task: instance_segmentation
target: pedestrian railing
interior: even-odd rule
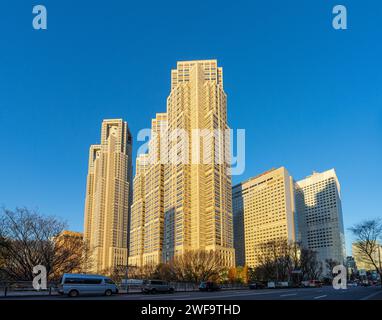
[[[35,295],[48,295],[57,294],[57,287],[56,283],[48,283],[46,289],[42,289],[36,290],[33,286],[32,281],[8,281],[6,282],[0,282],[0,297],[20,296]]]
[[[28,296],[32,295],[35,296],[42,295],[40,296],[58,295],[57,283],[53,282],[49,282],[46,289],[36,290],[33,286],[31,281],[4,281],[0,283],[0,297],[17,297]],[[199,290],[199,283],[181,282],[169,282],[176,292],[191,292]],[[130,284],[118,284],[119,289],[119,293],[123,294],[127,294],[142,293],[142,285]],[[249,287],[243,284],[231,283],[226,284],[221,284],[220,286],[222,290],[234,290],[245,289]]]

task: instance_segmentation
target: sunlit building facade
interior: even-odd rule
[[[377,265],[379,269],[382,265],[382,245],[377,242],[376,242],[374,246],[373,245],[374,249],[375,250],[369,249],[370,254],[370,258],[365,252],[359,249],[357,242],[353,242],[355,243],[352,243],[352,255],[354,258],[355,263],[358,270],[371,271],[375,271],[376,269],[375,265],[372,263],[371,259],[373,260],[376,265]]]
[[[262,246],[272,241],[283,241],[293,243],[296,239],[295,211],[293,179],[285,168],[283,167],[277,169],[273,169],[232,187],[233,208],[233,212],[235,224],[234,229],[234,243],[237,256],[236,265],[246,265],[249,267],[254,267],[259,266]]]
[[[133,202],[131,208],[129,243],[129,265],[136,266],[142,266],[143,264],[144,233],[145,215],[145,176],[148,166],[148,154],[141,154],[136,158],[135,176],[133,182]]]
[[[326,260],[331,260],[343,265],[346,259],[344,230],[340,189],[340,185],[335,170],[332,169],[321,173],[315,172],[310,176],[296,183],[296,205],[298,220],[298,238],[301,242],[303,247],[316,251],[318,260],[322,263],[323,273],[324,275],[328,273]]]
[[[227,118],[227,98],[223,88],[223,69],[217,65],[217,60],[203,60],[178,62],[177,69],[171,71],[171,92],[167,100],[167,111],[169,136],[178,130],[182,130],[188,135],[188,141],[179,144],[179,139],[169,139],[168,147],[170,164],[165,167],[164,180],[164,230],[163,261],[169,261],[173,257],[184,253],[188,250],[211,250],[219,252],[224,265],[231,266],[235,264],[233,241],[232,210],[230,164],[220,160],[230,158],[230,140],[223,134],[217,137],[207,135],[210,142],[210,148],[201,148],[199,162],[195,161],[195,146],[200,145],[192,133],[196,130],[203,130],[208,133],[218,132],[223,133],[228,129]],[[176,159],[181,159],[177,164]]]
[[[92,272],[111,272],[114,268],[127,265],[128,259],[128,221],[131,192],[130,187],[132,164],[131,165],[132,138],[127,123],[121,119],[103,120],[101,134],[101,144],[90,146],[85,206],[84,237],[90,247],[93,263]]]
[[[219,252],[223,265],[233,266],[235,262],[233,238],[230,163],[224,160],[230,159],[230,142],[225,133],[228,128],[227,122],[226,95],[223,89],[223,79],[222,68],[218,67],[216,60],[178,62],[177,67],[171,74],[171,92],[167,100],[167,112],[158,114],[152,122],[151,137],[147,156],[149,161],[144,173],[144,200],[140,200],[134,195],[132,215],[132,227],[139,220],[143,231],[143,245],[141,263],[145,265],[168,261],[190,250],[211,250]],[[134,234],[136,228],[132,228],[132,235],[130,243],[131,254],[135,253]],[[193,134],[200,130],[207,134],[201,138]],[[130,261],[138,264],[137,260],[134,254]],[[144,201],[144,209],[141,209],[140,201]],[[195,152],[195,146],[201,147]],[[207,140],[207,147],[203,144]],[[143,218],[138,218],[139,213]]]

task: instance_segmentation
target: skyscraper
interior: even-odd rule
[[[327,274],[326,265],[326,259],[330,259],[344,265],[346,256],[345,249],[344,231],[340,189],[340,185],[334,169],[321,173],[314,173],[310,176],[296,183],[296,209],[298,217],[298,225],[299,233],[298,237],[304,247],[316,251],[318,255],[318,260],[322,262],[323,274]]]
[[[222,157],[229,158],[230,150],[230,140],[223,134],[206,137],[212,142],[209,149],[200,151],[200,157],[204,159],[199,164],[195,159],[195,146],[199,146],[199,142],[192,133],[198,130],[203,130],[208,133],[223,132],[228,129],[226,95],[223,88],[223,69],[217,65],[217,60],[203,60],[178,62],[177,69],[171,71],[171,91],[167,101],[168,130],[170,135],[179,130],[183,130],[188,136],[187,142],[180,146],[177,139],[169,139],[169,165],[165,167],[164,190],[164,210],[165,214],[163,256],[164,261],[168,261],[175,255],[182,254],[188,250],[213,250],[219,252],[224,264],[228,266],[234,265],[231,187],[231,178],[229,172],[230,164],[223,161],[219,161]],[[175,158],[187,161],[176,163]]]
[[[144,231],[145,217],[145,175],[148,165],[148,154],[142,154],[137,157],[136,162],[136,171],[135,176],[133,182],[133,202],[131,208],[130,230],[129,243],[129,256],[128,260],[130,265],[137,266],[142,266],[143,264]]]
[[[239,265],[246,265],[250,267],[256,267],[259,263],[259,255],[261,246],[271,241],[284,241],[295,242],[295,215],[294,194],[293,179],[285,168],[282,167],[278,169],[273,169],[237,185],[232,188],[233,205],[233,212],[235,224],[234,229],[234,241],[237,258],[236,263]]]
[[[131,163],[132,141],[130,132],[127,123],[121,119],[103,120],[101,134],[101,144],[90,147],[85,208],[84,231],[84,238],[88,243],[91,250],[93,263],[92,272],[109,271],[115,267],[127,265],[128,253],[128,223],[131,173],[132,167]]]
[[[178,62],[177,69],[171,71],[171,91],[167,101],[167,112],[160,114],[152,121],[152,136],[150,141],[148,155],[149,163],[144,173],[145,185],[144,209],[142,226],[144,230],[143,241],[144,245],[142,258],[143,264],[155,264],[161,261],[168,262],[176,255],[180,255],[189,250],[213,250],[219,252],[224,265],[230,266],[234,265],[234,257],[231,202],[231,179],[229,171],[230,162],[222,161],[230,157],[230,141],[225,134],[228,127],[227,122],[226,95],[223,89],[223,79],[222,68],[218,67],[216,60]],[[202,130],[207,134],[203,138],[210,142],[207,147],[193,134]],[[134,197],[132,224],[141,219],[136,217],[135,204],[138,198]],[[199,147],[203,145],[196,153],[195,146]],[[130,247],[136,247],[131,241]]]

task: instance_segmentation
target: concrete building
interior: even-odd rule
[[[164,223],[164,165],[161,160],[161,151],[160,147],[161,143],[161,138],[163,134],[167,129],[167,113],[158,113],[155,119],[152,120],[151,137],[149,144],[149,151],[148,158],[149,164],[145,173],[145,204],[144,239],[143,262],[144,265],[156,265],[160,263],[162,258],[163,237]]]
[[[136,162],[136,171],[135,176],[133,182],[133,202],[131,208],[130,230],[129,245],[129,256],[128,260],[130,265],[135,266],[143,266],[144,233],[145,217],[145,174],[147,170],[148,166],[148,154],[142,154],[137,157]]]
[[[304,247],[311,249],[317,252],[319,261],[322,261],[323,275],[327,274],[326,265],[326,260],[330,259],[344,265],[346,259],[344,232],[340,189],[340,185],[334,169],[320,173],[314,173],[310,176],[296,183],[296,208],[298,219],[298,238]]]
[[[250,267],[255,267],[259,264],[260,246],[271,241],[286,240],[284,241],[295,242],[295,212],[293,179],[285,168],[282,167],[277,169],[273,169],[237,185],[232,188],[233,205],[233,214],[235,223],[234,230],[234,243],[237,256],[236,265],[246,265]]]
[[[88,253],[84,251],[84,242],[82,233],[67,230],[63,230],[60,234],[56,236],[53,240],[55,248],[55,252],[59,255],[66,256],[66,260],[64,264],[57,266],[54,271],[54,276],[58,278],[62,276],[63,273],[68,272],[65,269],[69,263],[73,266],[77,266],[70,272],[75,273],[80,273],[85,272],[92,266],[92,262],[83,255]]]
[[[357,243],[352,243],[352,256],[353,256],[358,270],[371,271],[377,270],[373,264],[370,260],[370,259],[366,254],[359,250],[358,246],[357,248]],[[382,264],[382,245],[378,243],[375,245],[375,249],[372,253],[371,256],[376,264],[377,264],[378,268],[381,268]]]
[[[144,173],[144,197],[134,195],[132,218],[131,262],[144,265],[170,261],[174,256],[182,254],[189,250],[213,250],[219,252],[224,265],[234,266],[231,185],[231,178],[229,172],[230,163],[222,161],[230,156],[230,142],[224,133],[227,128],[226,94],[223,89],[223,79],[222,68],[218,66],[216,60],[178,62],[177,69],[171,71],[171,91],[167,101],[167,112],[158,114],[152,123],[152,136],[149,143],[148,164]],[[203,129],[208,135],[202,138],[210,141],[209,148],[193,149],[203,143],[193,133]],[[138,220],[143,232],[143,241],[143,249],[139,249],[134,242]],[[219,132],[223,133],[216,136],[208,133]]]
[[[182,254],[188,250],[213,250],[219,252],[225,266],[233,266],[235,262],[233,243],[232,208],[230,164],[220,160],[229,158],[230,150],[230,141],[224,134],[228,128],[227,119],[227,108],[226,95],[223,88],[223,70],[218,65],[216,60],[204,60],[200,61],[188,61],[178,62],[177,67],[171,74],[171,91],[167,101],[168,130],[170,135],[179,130],[183,130],[189,138],[181,146],[176,139],[169,139],[169,165],[165,167],[164,182],[164,208],[165,214],[163,256],[163,261],[168,261],[175,255]],[[198,155],[202,161],[198,163],[194,158],[196,154],[193,149],[200,144],[192,134],[196,130],[202,130],[211,133],[217,132],[224,133],[217,137],[210,136],[206,139],[215,142],[210,144],[210,148],[202,149]],[[176,159],[184,160],[177,163]]]
[[[85,208],[84,231],[84,238],[90,246],[93,257],[93,272],[107,272],[119,266],[126,266],[128,261],[128,221],[131,193],[130,186],[132,166],[131,161],[132,138],[127,123],[121,119],[103,120],[101,134],[101,144],[90,147]]]

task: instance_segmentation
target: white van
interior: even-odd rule
[[[58,288],[58,292],[63,295],[67,295],[71,297],[76,297],[80,295],[102,295],[111,296],[114,292],[114,294],[118,293],[118,287],[110,278],[100,275],[74,274],[64,274],[61,279]]]

